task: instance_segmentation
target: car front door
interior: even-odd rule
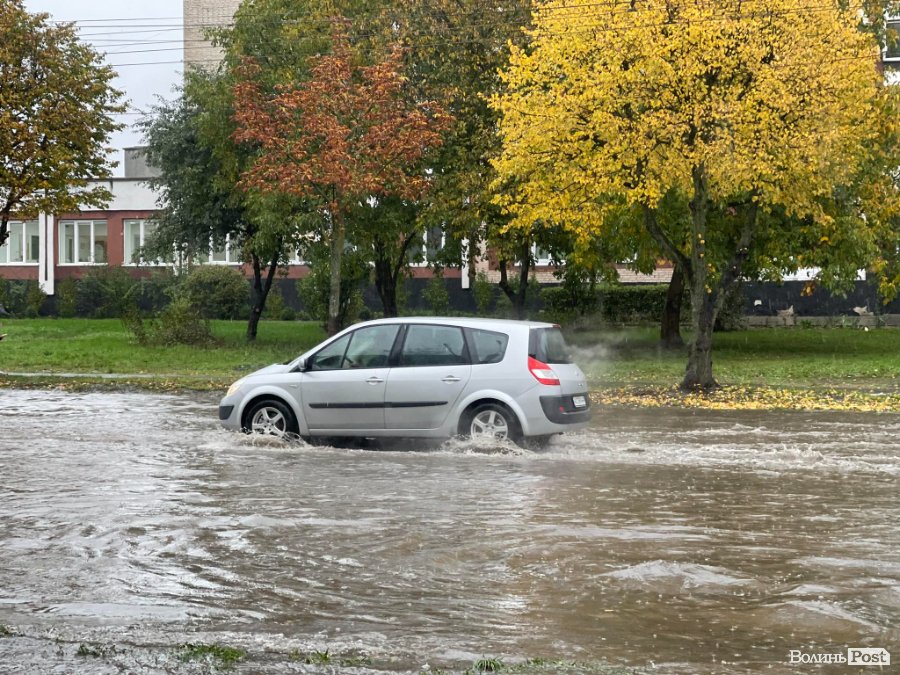
[[[458,327],[426,324],[409,324],[396,365],[390,370],[385,395],[385,416],[386,428],[392,430],[423,430],[436,429],[444,423],[450,411],[468,382],[471,374],[471,367],[462,329]]]
[[[385,385],[389,373],[388,360],[399,330],[399,324],[383,324],[359,329],[331,343],[310,358],[307,369],[303,374],[301,386],[302,409],[311,433],[376,430],[384,430]]]

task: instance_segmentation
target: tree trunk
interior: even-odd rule
[[[528,279],[530,267],[530,256],[526,253],[521,262],[518,287],[516,300],[514,304],[517,318],[521,320],[526,319],[526,305],[528,285]]]
[[[682,390],[695,391],[699,390],[706,391],[716,388],[718,384],[713,377],[712,362],[712,347],[713,329],[716,312],[715,298],[702,287],[698,295],[693,289],[691,294],[693,325],[694,334],[690,342],[688,361],[684,378],[681,384]]]
[[[661,323],[660,338],[661,346],[666,349],[675,349],[684,347],[685,343],[680,332],[680,318],[683,301],[685,282],[683,267],[676,262],[673,266],[672,276],[668,286],[663,315]]]
[[[261,262],[257,254],[251,253],[253,272],[252,297],[252,306],[247,328],[246,339],[250,342],[255,341],[258,331],[258,325],[265,308],[265,304],[273,283],[274,277],[277,270],[278,254],[276,253],[268,265],[265,279],[262,278]]]
[[[692,324],[693,334],[689,346],[689,355],[685,375],[681,384],[681,389],[691,391],[702,390],[707,391],[718,387],[712,372],[712,336],[716,310],[716,293],[708,286],[709,272],[705,258],[706,248],[706,230],[708,207],[708,184],[705,168],[702,164],[692,170],[693,195],[690,205],[692,216],[692,235],[690,265],[687,271],[690,283]]]
[[[392,273],[390,261],[383,257],[376,257],[374,269],[375,277],[375,286],[382,304],[384,317],[394,317],[398,316],[398,310],[396,298],[397,292],[397,280]]]
[[[401,279],[401,275],[408,265],[407,258],[409,247],[416,238],[417,232],[412,232],[404,235],[395,260],[389,259],[388,252],[395,250],[392,246],[375,240],[374,265],[375,286],[382,304],[384,317],[395,317],[399,315],[399,309],[397,301],[397,292]]]
[[[520,264],[518,288],[514,289],[508,282],[507,260],[499,260],[500,280],[498,285],[512,304],[516,318],[520,320],[525,319],[528,282],[531,261],[530,250],[530,242],[526,239],[523,244],[523,248],[520,254]]]
[[[332,214],[332,235],[331,239],[330,280],[329,302],[326,329],[328,336],[334,335],[341,330],[341,266],[345,241],[345,226],[342,215],[337,211]]]

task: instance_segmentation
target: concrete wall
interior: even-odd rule
[[[154,167],[149,166],[146,161],[145,148],[141,147],[124,148],[124,177],[127,179],[140,179],[154,177],[161,175],[161,171]]]

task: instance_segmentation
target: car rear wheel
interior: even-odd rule
[[[479,406],[471,412],[464,427],[464,433],[474,440],[495,440],[499,441],[510,440],[518,443],[521,436],[516,418],[510,410],[498,404],[488,403]]]
[[[289,434],[297,434],[297,424],[293,413],[283,402],[273,399],[266,399],[257,402],[252,406],[246,417],[245,431],[254,434],[284,437]]]

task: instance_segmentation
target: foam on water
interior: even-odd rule
[[[657,591],[663,588],[686,590],[718,589],[753,585],[755,581],[737,576],[729,570],[723,568],[705,565],[662,560],[654,560],[610,572],[603,575],[621,582],[625,585]]]

